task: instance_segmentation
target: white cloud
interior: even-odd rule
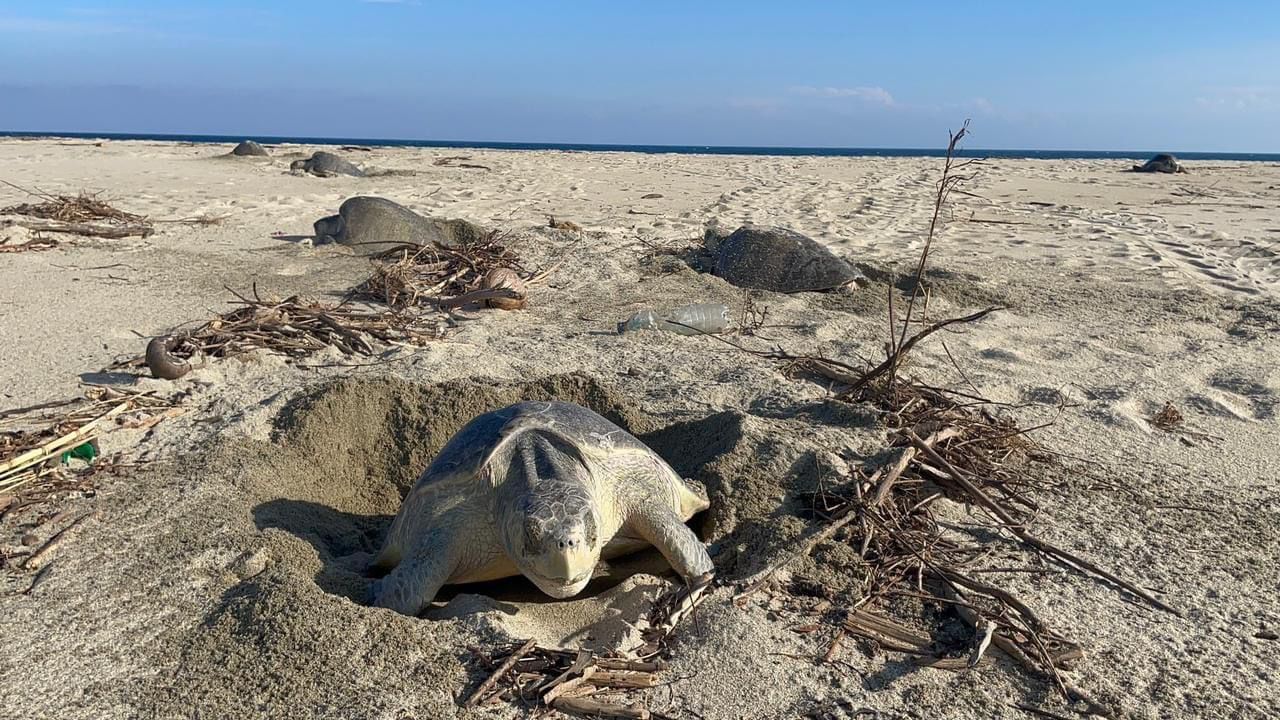
[[[1195,98],[1195,103],[1203,108],[1245,110],[1257,108],[1269,108],[1275,106],[1280,98],[1280,94],[1275,86],[1230,86],[1228,87],[1211,88],[1203,95]]]
[[[0,16],[0,32],[43,34],[88,35],[113,34],[131,32],[134,28],[116,23],[84,21],[73,21],[54,19],[8,16]]]
[[[789,89],[792,94],[815,97],[836,98],[854,98],[871,103],[890,107],[897,104],[894,98],[887,90],[881,87],[837,87],[795,86]]]

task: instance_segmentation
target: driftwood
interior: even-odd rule
[[[558,697],[550,705],[555,709],[564,712],[598,717],[643,720],[649,720],[653,715],[646,709],[640,709],[606,703],[586,697]]]

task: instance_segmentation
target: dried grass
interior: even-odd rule
[[[0,209],[0,214],[13,214],[70,223],[105,222],[126,225],[147,223],[147,217],[116,209],[101,197],[101,193],[90,193],[83,191],[77,196],[60,195],[51,195],[35,192],[31,194],[44,198],[43,202],[18,204]]]

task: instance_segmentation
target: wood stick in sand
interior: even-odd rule
[[[1104,717],[1113,717],[1113,711],[1077,687],[1066,681],[1051,663],[1047,669],[1033,659],[1009,637],[994,631],[989,640],[1012,659],[1032,673],[1047,675],[1069,700],[1078,700],[1087,705],[1087,713]],[[982,617],[965,600],[958,592],[944,584],[944,592],[953,605],[959,617],[977,632],[981,632]]]
[[[590,678],[590,683],[604,687],[627,688],[647,688],[654,687],[659,683],[656,675],[646,672],[612,671],[601,671],[593,672]]]
[[[546,691],[543,696],[544,703],[553,706],[555,701],[563,696],[573,693],[576,689],[586,684],[591,682],[595,671],[594,667],[588,666],[582,669],[582,673],[579,677],[560,682],[555,682],[553,687]]]
[[[119,404],[107,412],[91,420],[81,427],[20,455],[0,465],[0,480],[25,468],[53,457],[66,448],[88,440],[94,434],[99,423],[122,413],[128,406],[127,401]]]
[[[521,657],[530,651],[535,646],[535,639],[531,638],[504,660],[494,673],[481,684],[464,702],[464,707],[474,707],[484,695],[488,693],[499,680],[511,670]]]
[[[652,716],[648,709],[630,707],[606,703],[587,697],[558,697],[551,703],[553,708],[562,712],[599,717],[612,718],[619,718],[631,720],[649,720]]]
[[[576,675],[585,672],[593,663],[593,653],[588,650],[579,649],[574,661],[570,667],[558,676],[544,683],[540,688],[543,693],[547,693]]]
[[[596,658],[594,665],[604,670],[623,670],[641,672],[658,672],[667,669],[667,663],[661,660],[647,661],[618,658]]]
[[[845,628],[838,628],[823,658],[823,663],[829,664],[833,661],[840,648],[841,643],[846,633]]]

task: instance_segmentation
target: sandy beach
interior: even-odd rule
[[[739,583],[786,554],[813,523],[805,499],[881,456],[891,434],[871,409],[835,398],[833,385],[712,338],[656,332],[616,333],[617,324],[641,308],[724,302],[734,320],[767,307],[763,328],[728,337],[748,348],[871,363],[883,359],[890,274],[912,273],[932,218],[941,159],[739,156],[371,147],[334,152],[381,175],[325,178],[289,173],[290,162],[321,148],[278,144],[267,158],[227,158],[230,145],[0,138],[0,154],[0,208],[34,200],[23,189],[65,195],[88,190],[156,223],[152,236],[106,239],[52,233],[54,249],[0,254],[0,411],[76,397],[90,384],[153,392],[181,409],[150,428],[114,428],[99,444],[131,466],[38,506],[0,508],[0,716],[31,718],[426,718],[530,716],[504,701],[465,710],[460,701],[489,674],[482,654],[528,638],[556,647],[618,648],[672,577],[653,554],[617,566],[581,597],[555,602],[522,583],[453,588],[421,619],[366,606],[368,566],[407,488],[451,435],[474,415],[523,399],[570,399],[618,421],[709,492],[711,509],[691,523],[711,548],[719,583],[673,640],[663,684],[637,695],[658,718],[1029,718],[1021,703],[1066,713],[1052,683],[993,651],[973,669],[919,668],[906,656],[850,636],[825,663],[837,627],[787,583],[826,586],[839,607],[858,553],[839,535],[787,566],[774,583],[736,604]],[[1280,717],[1280,165],[1190,160],[1187,175],[1126,173],[1133,160],[992,160],[980,166],[944,211],[930,258],[929,316],[944,319],[998,305],[1000,311],[919,345],[909,371],[935,385],[962,389],[997,402],[1060,460],[1046,465],[1032,528],[1044,539],[1096,560],[1183,613],[1164,613],[1101,581],[1030,557],[1009,538],[989,539],[988,574],[1084,649],[1067,678],[1125,718],[1257,718]],[[234,292],[337,302],[370,274],[370,261],[341,246],[313,244],[313,223],[356,195],[384,196],[429,217],[460,218],[500,231],[527,270],[551,269],[522,311],[470,310],[441,340],[355,360],[332,348],[295,361],[265,352],[215,360],[172,382],[109,366],[141,353],[149,338],[229,310]],[[745,291],[683,262],[677,249],[699,243],[707,223],[790,227],[860,267],[867,281],[839,293]],[[38,573],[22,560],[79,516],[85,516]],[[981,512],[951,501],[945,520],[961,533]],[[1151,422],[1169,402],[1185,420],[1170,432]],[[0,219],[0,239],[16,245],[36,235]],[[548,228],[550,217],[576,222],[582,232]],[[164,221],[214,216],[211,225]]]

